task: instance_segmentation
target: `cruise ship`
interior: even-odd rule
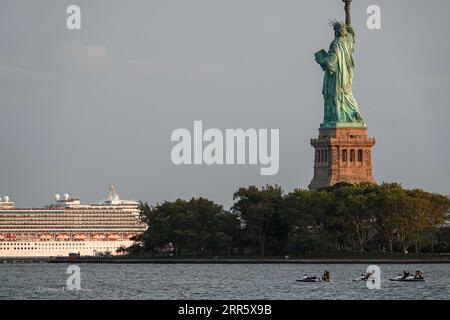
[[[127,200],[121,200],[116,192],[116,187],[111,185],[107,199],[98,204],[82,204],[78,198],[73,198],[66,194],[62,195],[54,194],[55,203],[41,208],[17,208],[7,195],[0,199],[0,257],[49,257],[68,256],[72,254],[83,256],[115,255],[122,254],[120,248],[128,247],[133,244],[131,238],[146,230],[146,225],[140,221],[139,216],[138,202]]]

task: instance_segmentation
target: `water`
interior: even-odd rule
[[[81,277],[81,291],[71,291],[64,287],[69,276],[66,272],[68,264],[34,264],[30,263],[12,264],[0,264],[0,299],[450,299],[450,267],[446,264],[396,265],[380,265],[382,279],[381,290],[368,290],[364,283],[351,280],[365,272],[367,265],[349,264],[329,265],[271,264],[79,264]],[[413,271],[421,269],[427,281],[412,283],[392,282],[387,280],[405,269]],[[319,275],[325,268],[332,273],[332,283],[299,283],[295,281],[305,273]]]

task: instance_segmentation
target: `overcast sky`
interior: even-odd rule
[[[195,196],[205,196],[228,207],[232,204],[232,195],[239,187],[253,184],[278,183],[287,191],[308,186],[313,174],[313,149],[310,145],[310,138],[316,137],[323,117],[322,71],[314,61],[313,53],[328,46],[334,35],[327,22],[331,18],[345,18],[341,0],[173,0],[143,1],[0,1],[0,7],[0,196],[8,195],[20,206],[37,206],[48,204],[55,192],[81,197],[83,202],[97,202],[104,198],[108,184],[115,183],[122,197],[148,201],[152,203]],[[450,87],[450,4],[448,0],[412,1],[353,0],[353,20],[357,35],[356,62],[353,90],[370,135],[378,139],[373,151],[374,175],[378,182],[400,182],[407,188],[418,187],[445,194],[450,194],[450,149],[449,145]],[[175,166],[170,159],[172,130],[179,128],[192,129],[194,120],[202,120],[204,128],[280,128],[280,170],[276,176],[260,176],[259,166]],[[66,9],[71,3],[81,6],[81,31],[66,30]],[[367,30],[367,8],[371,3],[381,6],[382,30]]]

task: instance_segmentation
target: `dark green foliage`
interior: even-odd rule
[[[283,248],[283,244],[286,240],[288,232],[288,225],[286,219],[283,219],[282,213],[280,209],[283,203],[283,197],[281,188],[277,185],[273,186],[268,185],[260,189],[254,186],[245,188],[241,188],[234,194],[233,199],[237,200],[232,208],[232,212],[236,213],[245,224],[244,229],[251,241],[253,247],[261,256],[279,254]]]
[[[376,185],[368,184],[353,185],[341,183],[332,187],[316,191],[297,189],[285,195],[279,185],[267,185],[261,188],[251,186],[239,189],[233,196],[235,202],[230,211],[224,211],[222,206],[203,198],[194,198],[189,201],[181,200],[159,204],[153,208],[146,203],[140,205],[141,219],[149,226],[148,230],[135,238],[136,244],[128,251],[133,252],[141,251],[164,254],[200,256],[228,255],[242,253],[244,248],[251,249],[252,255],[264,256],[297,255],[312,255],[349,252],[387,254],[414,252],[418,255],[422,252],[432,253],[449,251],[450,235],[448,224],[450,205],[449,197],[417,189],[405,190],[397,183]]]
[[[236,215],[223,210],[222,206],[203,198],[193,198],[189,201],[179,200],[172,202],[167,201],[152,208],[146,203],[140,203],[141,216],[141,220],[149,226],[147,231],[137,237],[136,241],[141,243],[145,251],[180,255],[184,252],[194,256],[199,255],[211,255],[217,252],[229,252],[231,249],[240,226],[240,222]]]

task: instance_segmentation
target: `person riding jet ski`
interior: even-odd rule
[[[408,277],[412,274],[408,271],[405,271],[404,269],[403,274],[402,280],[403,279],[409,278]]]
[[[325,271],[322,277],[322,281],[325,282],[330,282],[331,276],[330,272],[326,270]]]

